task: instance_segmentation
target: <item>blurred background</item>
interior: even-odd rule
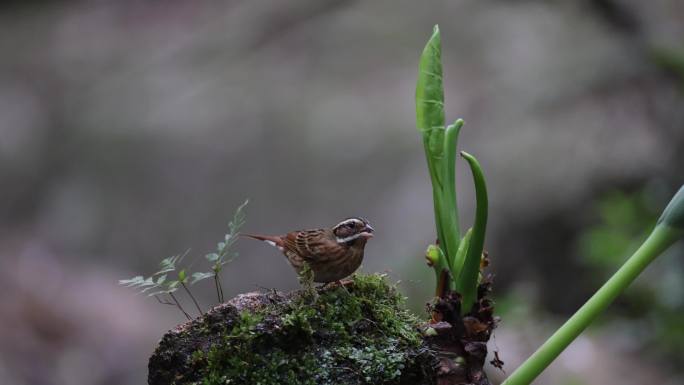
[[[479,157],[488,179],[491,204],[487,246],[496,278],[495,293],[502,322],[492,343],[510,373],[615,270],[643,239],[667,201],[684,181],[684,3],[676,0],[492,1],[391,1],[303,0],[299,1],[153,2],[3,2],[0,6],[0,342],[0,376],[2,384],[145,384],[147,360],[161,335],[184,319],[180,312],[117,285],[118,279],[154,272],[160,259],[191,249],[186,260],[195,269],[207,268],[201,257],[221,240],[235,208],[248,197],[246,232],[271,233],[331,225],[350,215],[368,217],[378,235],[368,244],[363,272],[387,272],[409,298],[409,306],[421,315],[434,287],[432,271],[424,265],[423,252],[434,236],[431,190],[420,137],[415,128],[414,92],[418,57],[436,22],[442,31],[447,119],[465,118],[459,146]],[[542,384],[682,384],[684,378],[684,249],[681,244],[656,261],[629,291],[535,383]],[[246,239],[236,245],[240,255],[222,274],[227,297],[262,288],[295,289],[298,280],[278,251]],[[459,198],[463,226],[471,224],[474,200],[469,171],[459,163]],[[204,308],[217,302],[210,281],[193,288]],[[506,375],[492,368],[490,375],[498,382]]]

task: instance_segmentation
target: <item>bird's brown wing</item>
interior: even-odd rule
[[[331,231],[324,229],[315,229],[313,230],[303,230],[290,233],[285,236],[284,248],[285,252],[289,252],[295,254],[303,260],[311,262],[320,262],[328,257],[331,248],[336,248],[337,244]]]

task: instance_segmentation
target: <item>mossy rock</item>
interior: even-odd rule
[[[215,385],[220,384],[354,384],[432,384],[437,360],[433,353],[426,347],[418,330],[419,320],[403,308],[403,297],[380,275],[356,275],[348,285],[316,289],[310,287],[288,294],[275,292],[242,294],[227,303],[213,308],[204,316],[188,322],[167,333],[150,359],[148,381],[150,385],[189,384]]]

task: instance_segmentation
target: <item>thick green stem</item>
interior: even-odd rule
[[[462,296],[462,314],[468,313],[477,299],[477,291],[481,260],[484,244],[488,214],[488,198],[485,180],[480,164],[472,155],[462,151],[461,154],[467,161],[471,168],[475,187],[476,199],[476,214],[471,236],[467,251],[457,256],[463,260],[456,262],[462,265],[457,278],[456,287],[458,291]]]
[[[677,240],[680,235],[677,230],[665,225],[658,225],[643,244],[607,282],[558,330],[529,358],[509,376],[501,385],[528,385],[604,310],[608,307],[619,294],[626,289],[631,282],[658,256]]]
[[[454,124],[448,126],[445,131],[444,144],[444,153],[446,157],[444,166],[445,170],[443,189],[442,211],[445,216],[444,235],[446,239],[450,267],[455,274],[459,274],[460,265],[455,264],[456,258],[456,254],[460,241],[460,229],[456,193],[456,179],[455,175],[456,157],[458,137],[460,130],[464,123],[462,119],[458,119]]]

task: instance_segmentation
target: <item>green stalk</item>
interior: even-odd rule
[[[445,133],[444,96],[442,80],[441,47],[439,28],[435,26],[432,35],[428,41],[421,55],[419,66],[419,73],[416,88],[416,124],[423,137],[424,147],[433,189],[433,197],[436,227],[439,244],[445,255],[449,255],[449,239],[447,234],[449,223],[442,205],[444,201],[444,185],[446,181],[446,170],[444,166],[444,139]]]
[[[684,184],[672,199],[657,222],[657,226],[660,225],[667,226],[678,232],[684,238]]]
[[[428,140],[429,139],[428,134],[425,134],[424,141],[426,157],[433,190],[433,203],[437,236],[439,241],[440,246],[444,252],[445,255],[448,255],[446,251],[446,243],[443,228],[442,209],[440,205],[442,197],[442,185],[441,181],[440,170],[435,163],[430,154]]]
[[[654,259],[680,238],[684,237],[684,185],[678,192],[664,211],[655,228],[646,240],[639,248],[611,278],[558,330],[529,358],[519,367],[510,376],[502,385],[526,385],[531,383],[578,335],[602,312],[607,308],[620,293],[626,289],[629,285]]]
[[[441,39],[438,26],[435,26],[432,35],[425,46],[420,58],[418,78],[416,88],[416,124],[423,137],[424,148],[433,189],[433,201],[438,243],[451,274],[449,289],[455,291],[457,284],[456,279],[461,275],[464,268],[465,252],[458,252],[462,242],[458,214],[456,191],[456,159],[458,136],[464,122],[460,118],[445,128],[444,99],[441,56]],[[475,293],[477,286],[477,271],[471,286],[470,294]],[[437,278],[441,276],[439,264],[433,264]],[[479,239],[475,236],[476,247]],[[477,225],[475,233],[479,231]],[[472,275],[469,270],[468,277]],[[482,202],[486,205],[486,199]]]
[[[458,249],[454,258],[455,262],[453,263],[461,263],[458,265],[462,267],[465,260],[466,253],[468,252],[470,244],[470,240],[472,236],[473,229],[469,228],[466,232],[464,236],[460,241]],[[457,285],[458,277],[456,276],[451,280],[450,284],[450,288],[452,291],[459,292]]]
[[[454,124],[450,125],[446,128],[444,142],[444,152],[446,156],[445,165],[445,175],[444,182],[442,187],[444,191],[442,205],[442,209],[445,216],[446,227],[445,238],[449,252],[449,261],[452,272],[455,274],[460,274],[461,265],[456,264],[456,256],[460,241],[460,228],[458,216],[458,212],[456,192],[456,179],[455,175],[456,158],[458,135],[464,123],[462,119],[458,119]]]
[[[616,273],[559,329],[526,361],[517,369],[511,375],[502,385],[523,385],[530,384],[574,339],[602,312],[610,305],[613,301],[653,260],[676,240],[672,230],[666,227],[660,226],[655,229],[644,243]]]
[[[472,171],[475,188],[476,200],[476,214],[471,236],[468,247],[465,253],[461,253],[458,257],[465,256],[463,261],[456,261],[463,265],[456,281],[456,289],[462,296],[462,302],[461,313],[464,314],[468,313],[477,299],[477,291],[481,260],[484,244],[488,214],[488,196],[484,176],[480,165],[476,158],[462,150],[461,155],[468,163]]]

